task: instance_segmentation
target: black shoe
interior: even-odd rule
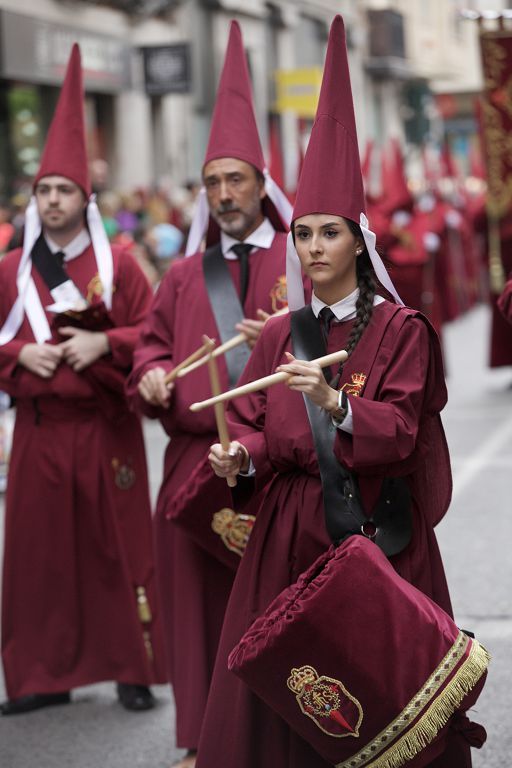
[[[51,694],[36,694],[28,695],[15,699],[9,700],[0,705],[0,713],[4,716],[20,714],[51,706],[66,704],[70,703],[71,699],[69,691]]]
[[[150,690],[147,686],[133,684],[117,683],[117,691],[118,699],[124,708],[130,711],[144,711],[154,708],[155,704],[154,698]]]

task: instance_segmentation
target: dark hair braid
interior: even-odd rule
[[[358,285],[360,293],[356,303],[356,318],[347,343],[346,350],[349,355],[353,352],[370,320],[373,312],[373,303],[376,291],[376,286],[373,275],[373,271],[369,257],[366,251],[357,259],[357,273]]]

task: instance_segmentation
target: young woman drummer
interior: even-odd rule
[[[364,215],[364,199],[342,18],[337,16],[332,25],[318,110],[302,172],[294,210],[293,239],[289,242],[287,272],[289,307],[295,311],[304,306],[301,269],[313,283],[311,311],[323,336],[317,356],[345,348],[350,356],[340,371],[332,370],[328,379],[316,364],[294,357],[290,316],[269,321],[239,383],[256,380],[277,370],[292,374],[287,382],[233,401],[228,412],[233,440],[229,452],[214,444],[208,457],[216,474],[222,477],[239,474],[253,476],[256,487],[268,486],[230,598],[199,748],[197,768],[326,768],[327,763],[227,669],[227,657],[254,619],[263,613],[272,600],[329,547],[318,462],[303,395],[325,414],[334,435],[333,449],[338,462],[357,475],[363,507],[369,513],[378,501],[384,477],[404,477],[412,494],[412,533],[408,545],[390,559],[397,571],[451,614],[450,600],[433,527],[446,512],[451,492],[450,464],[439,414],[447,398],[438,339],[426,319],[402,306],[375,248],[375,240]],[[460,715],[445,753],[431,765],[446,768],[471,766],[467,717]]]

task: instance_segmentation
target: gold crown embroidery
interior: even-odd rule
[[[361,396],[363,390],[367,379],[367,375],[363,373],[351,373],[351,382],[345,382],[341,388],[342,390],[346,391],[347,395],[357,396],[355,397]]]
[[[292,668],[290,676],[287,681],[288,688],[295,694],[297,702],[303,714],[311,718],[324,733],[336,738],[341,738],[349,736],[359,738],[359,730],[363,717],[363,711],[359,701],[348,692],[341,681],[325,676],[320,676],[313,667],[306,665],[299,668]]]
[[[286,276],[284,275],[280,275],[270,292],[271,303],[273,312],[275,312],[287,306],[287,289]]]
[[[214,514],[211,526],[213,531],[218,534],[226,547],[231,551],[242,557],[248,542],[256,518],[252,515],[238,514],[229,508],[223,508]]]

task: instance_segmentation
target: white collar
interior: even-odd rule
[[[353,292],[341,300],[330,306],[330,308],[334,314],[337,322],[347,321],[356,318],[356,305],[359,295],[359,288],[356,288]],[[317,319],[321,310],[328,305],[321,301],[313,292],[311,302],[312,311]],[[375,306],[384,301],[384,298],[375,294],[373,305]]]
[[[91,241],[88,231],[84,227],[76,237],[65,246],[61,247],[56,243],[46,234],[44,236],[47,243],[52,253],[63,252],[65,262],[72,260],[76,258],[83,253],[86,248],[90,245]]]
[[[253,248],[264,249],[270,249],[275,236],[275,230],[269,219],[265,218],[258,228],[251,233],[245,240],[241,241],[235,239],[221,231],[221,237],[220,241],[223,257],[229,260],[235,260],[239,257],[230,249],[241,242],[250,244]]]

